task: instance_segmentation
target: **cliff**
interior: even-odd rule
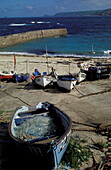
[[[97,10],[83,11],[73,12],[69,12],[57,13],[52,17],[74,17],[78,16],[82,17],[87,16],[111,16],[111,9],[107,9],[105,10]]]
[[[33,39],[48,37],[58,36],[62,36],[67,34],[67,29],[63,28],[59,29],[53,29],[43,30],[33,31],[22,33],[14,34],[6,36],[0,36],[0,47],[4,47],[12,45],[23,42],[29,41]]]

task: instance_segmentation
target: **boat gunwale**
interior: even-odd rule
[[[58,75],[57,80],[64,81],[77,81],[77,77],[76,79],[75,75],[70,74],[68,75]],[[65,80],[65,78],[66,78],[66,79]]]
[[[50,75],[38,75],[33,77],[36,77],[34,78],[46,77],[53,77]]]

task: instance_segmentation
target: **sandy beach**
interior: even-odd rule
[[[35,87],[30,80],[28,82],[24,82],[16,84],[11,82],[8,83],[4,82],[0,82],[4,86],[0,90],[0,110],[5,112],[0,116],[0,122],[6,122],[11,119],[5,119],[6,116],[10,117],[17,107],[20,107],[24,105],[34,105],[42,101],[47,101],[55,105],[69,115],[74,122],[90,124],[94,125],[100,123],[102,126],[111,125],[111,118],[110,120],[111,114],[111,78],[108,79],[103,79],[95,81],[86,81],[79,83],[81,84],[76,85],[76,89],[73,89],[69,94],[61,90],[54,86],[47,87],[46,89],[38,88]],[[16,68],[16,73],[24,73],[28,71],[31,75],[36,67],[40,72],[47,71],[47,60],[45,57],[37,56],[16,56],[17,63]],[[77,66],[78,61],[86,59],[74,58],[59,58],[48,58],[49,72],[51,67],[55,69],[58,74],[66,74],[70,72],[75,73],[79,72],[79,68]],[[80,131],[73,131],[72,136],[79,136],[82,138],[87,138],[90,144],[92,137],[94,142],[101,141],[107,142],[105,137],[98,135],[93,132],[92,133]],[[14,55],[0,55],[0,70],[11,71],[14,66],[13,61]],[[111,63],[111,59],[88,59],[83,62],[107,62]],[[82,126],[78,124],[73,124],[75,128],[83,129],[88,129],[88,127]],[[101,161],[101,156],[99,156],[98,161]],[[70,62],[70,67],[68,66]]]

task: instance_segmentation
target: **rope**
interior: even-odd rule
[[[83,97],[85,95],[79,91],[74,84],[74,87],[79,94],[83,96],[80,97]]]
[[[97,128],[98,124],[97,125],[87,124],[85,123],[72,121],[73,125],[75,124],[79,124],[85,126],[94,127],[92,128]]]
[[[79,98],[88,97],[89,96],[101,94],[106,93],[111,91],[111,89],[107,89],[109,90],[106,90],[98,92],[88,94],[80,96]]]

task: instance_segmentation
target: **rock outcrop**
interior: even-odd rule
[[[40,38],[49,37],[58,36],[62,36],[67,34],[67,29],[63,28],[59,29],[55,29],[41,30],[33,31],[22,33],[14,34],[6,36],[0,36],[0,47],[4,47],[16,44],[18,43],[30,41],[30,40]]]

